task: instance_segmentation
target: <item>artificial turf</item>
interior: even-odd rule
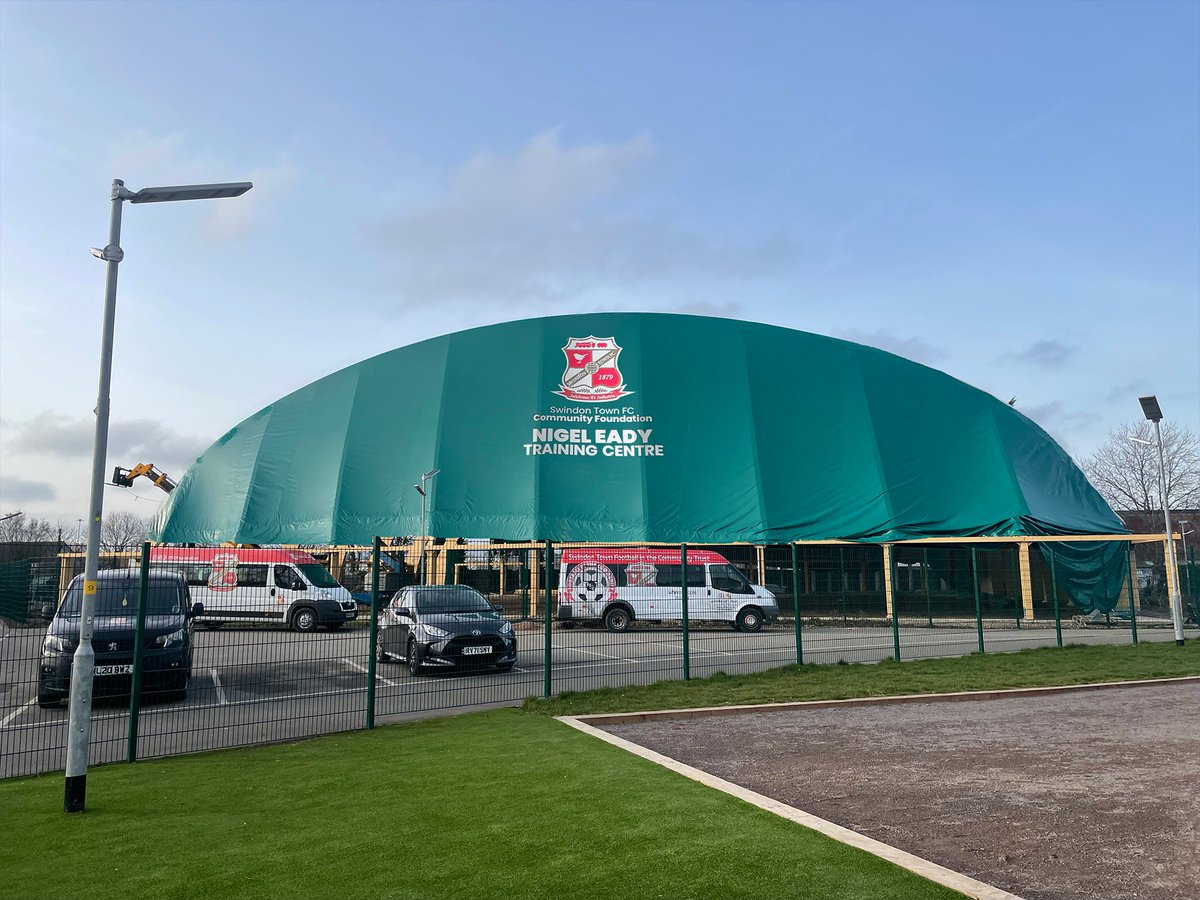
[[[590,692],[527,703],[525,711],[505,710],[399,725],[295,743],[98,767],[88,773],[88,812],[67,817],[62,811],[62,775],[0,781],[0,898],[356,898],[360,897],[583,898],[926,898],[959,896],[867,854],[854,850],[575,731],[545,715],[1126,680],[1200,673],[1200,647],[1192,640],[1187,646],[1081,647],[875,665],[789,667],[759,674]]]
[[[544,717],[501,709],[283,745],[93,768],[88,777],[88,812],[70,816],[61,812],[62,776],[16,779],[0,784],[0,895],[16,898],[359,898],[736,898],[740,897],[933,898],[960,896],[880,860],[707,788]]]
[[[700,679],[564,693],[547,699],[531,698],[524,703],[527,710],[555,715],[567,715],[846,698],[999,689],[1200,675],[1200,641],[1192,639],[1181,648],[1170,642],[1094,646],[1070,645],[1063,648],[1039,648],[1010,653],[973,654],[969,656],[896,662],[891,659],[869,664],[791,665],[753,674],[730,676],[720,673]]]

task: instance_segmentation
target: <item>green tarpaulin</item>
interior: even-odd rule
[[[229,431],[200,456],[172,494],[161,518],[161,540],[273,543],[367,543],[374,537],[420,533],[421,497],[412,487],[424,471],[442,470],[430,483],[426,530],[430,535],[586,541],[780,542],[831,538],[880,541],[938,536],[1031,535],[1125,532],[1124,527],[1061,448],[1023,413],[943,373],[866,346],[783,328],[730,320],[664,314],[616,313],[551,317],[477,328],[402,347],[327,376],[267,406]]]

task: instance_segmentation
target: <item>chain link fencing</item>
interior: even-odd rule
[[[560,544],[546,541],[376,541],[372,546],[295,549],[146,545],[140,553],[103,555],[94,643],[96,666],[90,760],[93,764],[290,740],[459,710],[521,703],[526,697],[762,670],[797,663],[868,662],[1011,651],[1029,647],[1171,639],[1169,608],[1148,601],[1138,581],[1138,560],[1162,541],[1122,542],[1108,556],[1110,594],[1120,564],[1120,594],[1105,612],[1079,599],[1094,587],[1065,543],[982,539],[973,543],[939,541],[887,544],[816,543],[770,546]],[[65,758],[67,685],[78,634],[79,553],[65,553],[0,571],[4,621],[0,649],[0,778],[61,769]]]

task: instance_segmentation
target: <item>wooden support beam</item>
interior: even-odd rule
[[[1030,541],[1021,541],[1019,547],[1020,586],[1023,614],[1024,621],[1034,621],[1033,588],[1030,555]]]
[[[886,615],[889,620],[893,617],[894,603],[894,588],[892,574],[892,557],[893,545],[885,542],[882,546],[883,552],[883,565],[885,604]]]

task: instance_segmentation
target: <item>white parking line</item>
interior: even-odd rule
[[[369,669],[350,659],[343,658],[340,660],[355,669],[364,673],[369,674]],[[397,686],[397,683],[386,678],[376,673],[376,679],[381,682],[389,686]]]
[[[637,661],[635,659],[597,652],[578,647],[559,646],[556,649],[573,651],[601,657],[603,658],[616,660],[633,663]]]
[[[36,701],[35,700],[31,700],[19,707],[2,720],[0,720],[0,728],[3,728],[16,718],[27,709],[32,707]]]
[[[216,690],[219,702],[222,705],[227,705],[228,702],[222,685],[218,673],[217,669],[210,669],[210,674]]]

